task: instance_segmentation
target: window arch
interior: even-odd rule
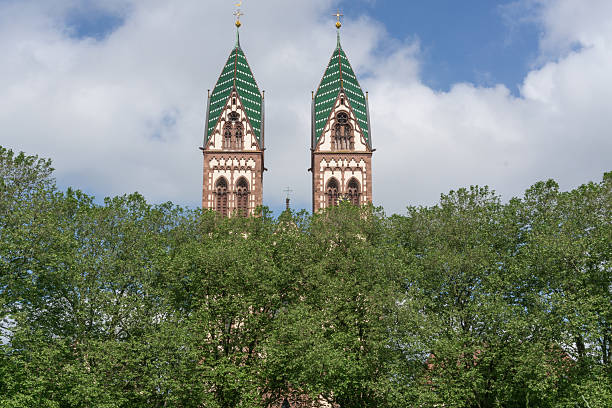
[[[338,183],[335,178],[332,178],[327,182],[326,193],[327,208],[338,205],[339,192]]]
[[[228,116],[230,121],[233,122],[237,122],[240,118],[240,117],[239,113],[234,111],[235,112],[230,112]]]
[[[347,186],[347,198],[351,204],[359,206],[360,205],[360,201],[361,191],[359,182],[354,178],[351,178]]]
[[[347,112],[341,111],[336,116],[334,128],[334,135],[333,144],[335,150],[352,150],[354,145],[353,144],[353,134],[351,125],[349,123],[349,116]]]
[[[236,204],[238,215],[243,216],[247,216],[249,208],[249,185],[247,181],[243,176],[238,181],[236,187]]]
[[[235,131],[234,130],[235,140],[235,148],[239,150],[243,149],[243,127],[241,123],[237,123],[234,127]]]
[[[232,125],[229,123],[227,123],[224,128],[223,137],[223,148],[225,149],[229,149],[231,148],[232,140]]]
[[[244,135],[244,127],[240,119],[241,118],[239,112],[233,111],[228,114],[228,120],[225,125],[223,129],[223,149],[230,150],[242,150],[244,142],[243,143]]]
[[[220,177],[215,184],[215,208],[217,212],[224,217],[228,215],[228,185],[226,180],[224,177]]]

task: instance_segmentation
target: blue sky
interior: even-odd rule
[[[125,21],[125,10],[119,12],[98,7],[93,3],[91,3],[69,9],[66,14],[65,25],[71,36],[78,39],[86,37],[90,37],[98,40],[102,40],[122,25]]]
[[[371,1],[365,0],[351,1],[345,0],[340,5],[345,15],[353,18],[365,14],[381,22],[393,37],[399,39],[419,39],[422,49],[422,70],[424,82],[435,89],[448,90],[451,85],[460,82],[468,82],[483,85],[503,83],[515,94],[518,90],[518,86],[532,67],[537,55],[538,43],[541,27],[533,20],[529,20],[526,16],[514,13],[516,1],[476,0],[463,1],[451,0],[399,1],[385,0]]]
[[[342,32],[342,44],[364,88],[369,91],[374,147],[374,202],[390,212],[403,212],[407,205],[433,205],[441,193],[474,184],[491,186],[505,199],[520,195],[534,182],[554,178],[564,190],[592,180],[600,180],[603,172],[610,171],[612,115],[609,108],[612,92],[612,0],[421,0],[401,1],[379,0],[244,0],[241,43],[260,87],[266,90],[266,172],[264,180],[264,203],[275,210],[283,208],[285,186],[292,187],[294,208],[310,208],[309,139],[310,92],[319,82],[335,45],[334,13],[339,6],[346,17]],[[154,202],[170,201],[193,207],[200,203],[202,155],[197,148],[202,139],[206,90],[212,88],[234,43],[233,0],[0,0],[0,52],[5,58],[0,67],[0,145],[52,158],[60,187],[74,186],[101,198],[138,191]]]

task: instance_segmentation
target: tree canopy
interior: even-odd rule
[[[98,408],[159,407],[280,407],[284,401],[295,407],[318,403],[338,407],[612,407],[612,174],[565,192],[552,180],[536,183],[521,196],[504,203],[490,188],[474,186],[443,194],[437,206],[408,208],[404,215],[386,216],[380,207],[356,207],[346,202],[319,214],[286,211],[276,218],[263,208],[258,216],[223,218],[211,212],[168,204],[151,205],[138,193],[107,199],[101,204],[79,190],[60,191],[54,183],[50,161],[0,147],[0,407]]]

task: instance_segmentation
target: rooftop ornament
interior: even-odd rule
[[[344,16],[340,11],[339,9],[336,14],[332,15],[335,16],[337,18],[336,27],[338,29],[340,29],[342,27],[341,18],[342,17]]]
[[[232,14],[236,17],[236,21],[235,24],[237,28],[240,28],[242,24],[240,20],[240,17],[244,15],[241,11],[240,7],[242,6],[242,1],[240,1],[240,2],[236,4],[237,10]]]

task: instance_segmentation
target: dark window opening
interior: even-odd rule
[[[225,217],[228,215],[228,200],[227,181],[222,177],[216,182],[215,187],[215,209],[217,213]]]
[[[350,150],[354,149],[353,136],[352,128],[349,122],[349,115],[345,112],[339,112],[336,117],[336,123],[334,127],[334,131],[333,146],[334,150]]]
[[[232,127],[230,123],[226,124],[224,128],[223,139],[223,148],[225,149],[229,149],[231,148],[232,140]]]
[[[328,181],[326,190],[327,206],[328,208],[334,206],[338,205],[339,192],[338,183],[335,178],[333,178]]]
[[[249,208],[249,187],[248,183],[244,177],[241,177],[238,181],[236,189],[236,198],[237,202],[236,204],[238,215],[243,216],[247,216]]]
[[[238,123],[235,126],[234,137],[235,135],[235,148],[239,150],[243,149],[243,129],[242,124]]]
[[[223,136],[223,148],[229,150],[231,149],[236,150],[243,150],[244,129],[243,125],[240,121],[240,114],[236,112],[230,112],[228,116],[228,121],[224,127]]]
[[[347,198],[351,204],[359,206],[360,204],[360,198],[361,194],[359,182],[354,178],[352,178],[349,182],[347,188]]]

